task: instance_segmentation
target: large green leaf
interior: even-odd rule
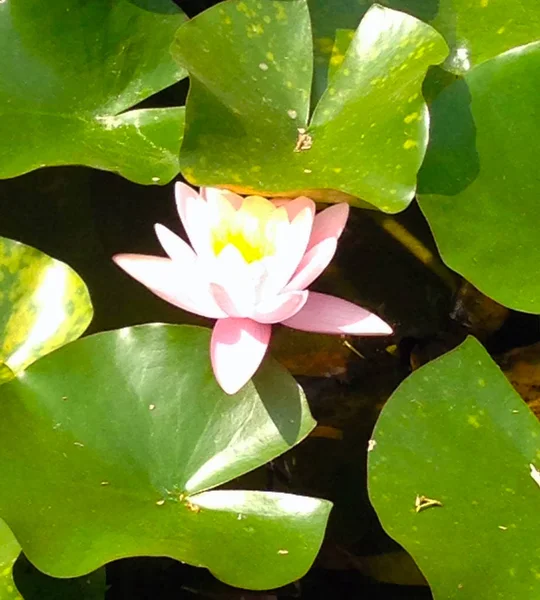
[[[475,68],[462,80],[457,81],[442,92],[432,105],[432,128],[430,146],[419,177],[420,205],[431,227],[441,254],[446,263],[465,277],[484,293],[506,306],[528,312],[540,313],[540,247],[538,243],[538,230],[540,182],[535,175],[540,161],[540,147],[534,141],[540,137],[540,97],[536,86],[540,76],[540,42],[506,53]]]
[[[41,0],[11,0],[0,4],[0,50],[4,58],[0,65],[0,178],[12,177],[46,165],[81,164],[117,172],[139,183],[165,183],[178,174],[178,158],[183,122],[183,108],[149,109],[124,113],[127,109],[185,76],[185,71],[175,64],[168,50],[176,30],[185,20],[185,15],[168,0],[115,0],[89,2],[85,0],[56,0],[48,4],[45,12]]]
[[[34,364],[21,376],[3,386],[0,407],[0,474],[3,484],[0,490],[0,514],[13,529],[26,555],[40,570],[57,577],[82,575],[115,558],[137,555],[164,555],[207,568],[229,584],[253,588],[275,588],[306,573],[321,543],[330,506],[327,501],[273,493],[236,491],[206,491],[267,462],[304,438],[315,425],[300,387],[281,367],[269,360],[250,384],[232,398],[217,386],[209,361],[210,330],[188,326],[148,325],[90,336],[65,347]]]
[[[430,24],[442,34],[450,46],[450,54],[445,64],[447,68],[455,72],[462,73],[483,62],[514,47],[525,45],[540,38],[540,6],[537,0],[514,0],[505,2],[500,0],[378,0],[308,0],[312,17],[314,45],[316,54],[315,89],[321,94],[337,30],[355,28],[360,18],[374,4],[381,4],[390,8],[406,12]]]
[[[85,284],[70,267],[28,246],[6,238],[0,238],[0,382],[11,379],[13,374],[23,369],[42,356],[79,337],[87,327],[92,317],[93,310]]]
[[[452,48],[445,66],[455,72],[462,73],[512,48],[527,44],[540,39],[540,4],[535,0],[514,0],[510,1],[492,0],[439,0],[438,14],[429,22],[443,34]]]
[[[180,158],[182,174],[193,183],[229,187],[244,192],[294,196],[302,192],[326,200],[357,197],[388,212],[396,212],[407,206],[414,194],[417,172],[424,154],[427,137],[427,114],[420,87],[428,66],[445,59],[446,46],[440,35],[427,25],[408,15],[380,7],[373,7],[364,18],[332,78],[309,123],[309,102],[313,64],[312,40],[308,9],[304,0],[227,0],[180,27],[172,53],[190,72],[191,86],[187,104],[186,127]]]
[[[436,600],[490,600],[494,598],[534,600],[540,595],[540,521],[537,516],[540,499],[540,478],[536,482],[531,475],[540,464],[540,424],[478,342],[471,337],[460,347],[414,372],[396,391],[385,406],[374,431],[369,458],[369,483],[371,500],[386,531],[408,550],[416,561],[431,585]]]
[[[314,66],[312,100],[318,100],[326,88],[329,74],[336,62],[335,51],[336,44],[339,44],[340,30],[354,30],[364,15],[374,4],[405,12],[427,23],[438,11],[434,1],[424,0],[384,0],[376,2],[375,0],[308,0],[311,19],[314,51]]]

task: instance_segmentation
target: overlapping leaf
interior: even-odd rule
[[[4,485],[0,488],[0,515],[11,525],[26,555],[38,568],[56,577],[79,576],[113,559],[136,555],[170,556],[195,565],[208,567],[216,576],[233,585],[254,588],[274,588],[302,576],[312,563],[321,542],[330,506],[326,501],[283,494],[245,491],[206,491],[267,462],[305,437],[314,425],[302,392],[293,379],[275,363],[266,364],[253,381],[234,397],[226,395],[215,382],[209,359],[209,330],[188,326],[151,325],[98,334],[78,341],[38,361],[21,376],[2,386],[0,402],[0,473]]]
[[[536,83],[540,77],[540,42],[501,55],[480,65],[442,92],[432,105],[432,126],[430,146],[419,177],[420,205],[432,229],[442,257],[449,266],[463,275],[484,293],[506,306],[527,312],[540,313],[540,247],[538,243],[538,199],[540,195],[540,182],[535,175],[540,161],[540,146],[535,142],[540,136],[540,102]]]
[[[0,3],[0,48],[3,58],[0,67],[0,178],[12,177],[43,166],[70,164],[81,164],[117,172],[139,183],[166,183],[178,173],[178,157],[183,125],[183,108],[149,109],[123,112],[151,95],[183,78],[186,73],[172,61],[169,49],[175,31],[185,20],[183,13],[168,0],[112,0],[108,2],[88,2],[84,0],[56,0],[48,4],[45,12],[40,0],[12,0]]]
[[[0,383],[8,380],[37,359],[62,345],[79,337],[87,327],[92,317],[92,307],[86,286],[77,274],[68,266],[28,246],[6,238],[0,238]]]
[[[380,0],[309,0],[310,12],[312,17],[314,42],[316,57],[316,89],[322,91],[321,87],[326,78],[326,73],[336,36],[336,29],[354,29],[360,19],[373,4],[381,4],[390,8],[408,13],[431,25],[443,35],[450,46],[450,54],[445,64],[448,69],[460,73],[466,72],[473,67],[510,49],[533,42],[539,38],[540,24],[540,6],[536,0],[513,0],[509,2],[492,0]]]
[[[540,463],[540,424],[478,342],[470,338],[457,349],[414,372],[396,391],[385,406],[374,431],[369,458],[369,482],[371,499],[385,530],[409,551],[428,580],[436,600],[490,600],[497,598],[536,599],[540,592],[538,562],[540,558],[538,507],[540,500],[540,476],[532,477]]]
[[[186,130],[180,157],[182,174],[193,183],[231,187],[243,192],[254,192],[275,195],[296,195],[302,192],[327,200],[357,197],[388,212],[395,212],[407,206],[414,194],[417,171],[423,158],[427,137],[427,112],[419,89],[428,66],[444,59],[447,49],[440,35],[427,25],[408,15],[380,7],[373,7],[364,18],[309,121],[313,53],[308,9],[304,0],[281,1],[229,0],[203,13],[180,28],[172,53],[190,73],[191,85],[188,101]]]
[[[455,72],[464,73],[476,66],[510,49],[536,41],[540,38],[540,6],[536,0],[513,0],[509,2],[502,2],[494,0],[439,0],[438,12],[429,22],[444,35],[451,47],[451,52],[444,66]]]

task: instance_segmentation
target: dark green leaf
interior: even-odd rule
[[[3,143],[0,152],[0,178],[12,177],[43,166],[70,164],[81,164],[117,172],[139,183],[166,183],[178,173],[178,155],[183,127],[183,108],[141,110],[124,113],[129,108],[184,77],[186,72],[176,66],[168,50],[176,30],[185,20],[183,13],[168,0],[111,0],[107,2],[88,2],[84,0],[54,0],[43,13],[40,0],[11,0],[0,4],[0,50],[5,58],[0,65],[0,137]]]
[[[28,246],[6,238],[0,238],[0,382],[9,380],[14,372],[20,371],[45,354],[79,337],[87,327],[92,317],[93,310],[85,284],[70,267]]]
[[[427,136],[427,112],[419,89],[428,66],[441,61],[446,55],[446,44],[432,28],[408,15],[380,7],[373,7],[364,18],[343,58],[336,54],[335,63],[340,62],[308,125],[310,85],[313,62],[309,14],[304,0],[279,1],[229,0],[205,12],[183,26],[179,31],[173,49],[174,56],[190,71],[191,85],[187,108],[186,129],[180,159],[182,172],[192,183],[230,187],[243,192],[293,196],[303,193],[330,201],[344,198],[360,204],[353,196],[389,212],[395,212],[407,206],[414,194],[417,171],[423,158]]]
[[[506,306],[526,312],[540,313],[540,247],[538,243],[538,200],[540,193],[540,182],[534,174],[540,161],[540,147],[533,142],[540,136],[540,102],[536,83],[540,77],[540,42],[502,55],[477,67],[462,80],[457,81],[442,92],[432,105],[432,126],[430,146],[419,177],[420,205],[430,224],[442,257],[449,266],[460,273],[484,293]]]
[[[322,168],[321,187],[333,187],[362,198],[386,212],[397,212],[407,206],[414,196],[416,185],[416,175],[423,158],[427,142],[427,111],[420,89],[428,66],[441,61],[446,54],[446,47],[442,39],[432,28],[406,14],[375,6],[368,11],[350,44],[341,66],[332,76],[327,89],[316,107],[310,128],[314,141],[314,146],[308,157],[315,168]]]
[[[533,600],[540,595],[540,559],[538,507],[540,496],[540,478],[536,482],[531,475],[531,465],[540,467],[540,424],[478,342],[471,337],[460,347],[413,373],[396,391],[385,406],[374,431],[369,458],[369,483],[371,500],[385,529],[413,556],[429,582],[436,600],[491,600],[495,598]],[[418,511],[418,504],[426,506]]]
[[[305,437],[315,425],[300,387],[282,368],[269,360],[250,384],[232,398],[218,388],[209,361],[210,330],[186,326],[149,325],[100,334],[80,340],[35,363],[24,375],[2,386],[0,425],[0,473],[4,485],[0,488],[0,513],[13,529],[26,555],[38,568],[55,577],[80,576],[109,561],[131,555],[169,556],[196,565],[205,566],[229,584],[253,588],[275,588],[301,576],[309,568],[321,543],[330,504],[321,500],[260,492],[227,491],[205,492],[275,458]]]

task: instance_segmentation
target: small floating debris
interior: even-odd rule
[[[425,496],[421,495],[417,495],[415,501],[415,511],[418,513],[429,508],[437,507],[441,507],[444,505],[438,500],[429,498]]]

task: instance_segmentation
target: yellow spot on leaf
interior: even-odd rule
[[[264,33],[264,29],[262,25],[263,24],[255,23],[250,24],[247,29],[247,34],[248,38],[251,38],[262,35]]]
[[[340,66],[344,59],[344,55],[342,54],[334,53],[330,60],[330,64],[333,66]]]
[[[417,146],[417,142],[416,141],[412,139],[407,139],[403,145],[404,150],[405,149],[411,149],[416,147]]]
[[[420,116],[418,112],[415,112],[408,115],[404,118],[404,122],[407,124],[409,124],[416,120],[417,120],[421,117]]]
[[[250,9],[248,5],[244,2],[240,2],[236,5],[236,9],[240,12],[244,14],[249,18],[253,18],[257,16],[257,12],[251,9]]]
[[[480,428],[480,424],[476,415],[469,415],[467,419],[468,424],[474,427],[475,428]]]
[[[276,19],[279,21],[287,21],[287,15],[286,11],[281,2],[276,2],[275,1],[274,6],[276,9]]]

